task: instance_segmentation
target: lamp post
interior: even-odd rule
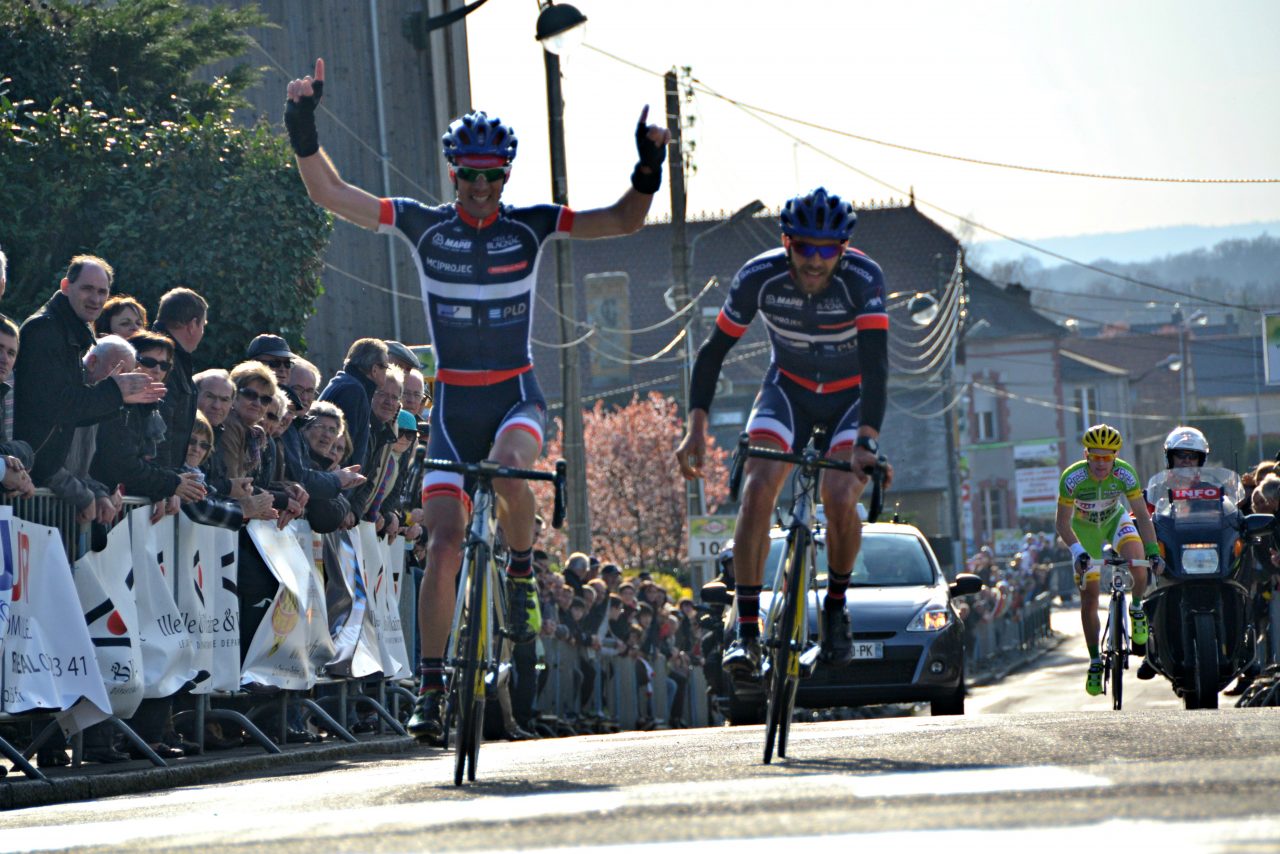
[[[1189,361],[1186,340],[1186,333],[1193,325],[1204,326],[1208,321],[1208,316],[1202,311],[1197,311],[1178,322],[1179,350],[1179,363],[1177,368],[1170,365],[1170,369],[1180,372],[1180,424],[1186,425],[1187,420],[1187,390],[1189,367]]]
[[[564,105],[561,87],[560,54],[581,39],[587,18],[571,4],[554,4],[549,0],[542,7],[537,20],[536,37],[544,49],[553,203],[568,206],[567,176],[563,121]],[[591,542],[579,370],[580,360],[576,350],[566,346],[560,351],[561,385],[564,422],[562,446],[568,467],[569,493],[567,500],[568,538],[570,551],[591,551]],[[567,345],[574,337],[574,319],[577,314],[573,278],[571,245],[569,241],[554,241],[558,310],[560,317],[561,345]]]

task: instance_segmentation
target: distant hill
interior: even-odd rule
[[[1083,322],[1148,322],[1170,315],[1176,302],[1189,310],[1204,309],[1215,323],[1261,308],[1280,309],[1280,223],[1275,223],[1271,233],[1244,238],[1234,237],[1188,251],[1162,253],[1136,261],[1124,261],[1101,254],[1050,247],[1091,266],[1159,287],[1147,287],[1077,265],[1063,264],[1048,265],[1033,257],[994,261],[979,247],[970,252],[970,265],[997,283],[1019,282],[1032,291],[1033,304],[1052,319],[1060,322],[1072,317]],[[1143,238],[1152,232],[1185,233],[1188,243],[1194,234],[1205,234],[1218,229],[1187,227],[1134,232],[1138,244],[1147,239],[1150,246],[1161,245],[1155,238]],[[1084,236],[1060,240],[1079,240],[1081,247],[1101,245]],[[1101,235],[1119,246],[1127,235]],[[1231,309],[1216,303],[1230,303]],[[1255,224],[1261,230],[1267,224]]]
[[[1116,263],[1133,263],[1209,247],[1229,239],[1248,239],[1265,234],[1280,237],[1280,220],[1221,226],[1184,225],[1122,232],[1053,237],[1027,241],[1076,260],[1087,262],[1104,258]],[[1064,263],[1007,240],[992,240],[972,244],[969,249],[972,263],[977,266],[1016,261],[1025,256],[1034,258],[1044,267],[1054,267]]]

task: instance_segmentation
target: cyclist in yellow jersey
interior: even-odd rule
[[[1142,485],[1133,467],[1117,457],[1123,442],[1120,432],[1105,424],[1098,424],[1086,431],[1082,438],[1086,457],[1063,470],[1059,484],[1059,500],[1056,516],[1056,531],[1072,552],[1076,584],[1081,591],[1081,618],[1090,659],[1085,691],[1094,696],[1101,694],[1103,669],[1099,652],[1099,620],[1100,568],[1091,561],[1101,559],[1103,545],[1109,543],[1128,561],[1160,558],[1154,527],[1142,493]],[[1134,653],[1143,654],[1148,636],[1147,620],[1141,602],[1147,583],[1146,568],[1132,565],[1133,587],[1130,609]],[[1122,502],[1127,502],[1130,509],[1126,511]]]

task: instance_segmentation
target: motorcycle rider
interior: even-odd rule
[[[1203,433],[1193,426],[1176,426],[1167,436],[1163,446],[1168,470],[1193,468],[1198,469],[1206,464],[1209,451],[1209,445]],[[1139,680],[1151,680],[1156,674],[1156,670],[1145,658],[1135,674]],[[1163,571],[1163,565],[1157,563],[1158,557],[1152,561],[1152,572],[1159,577]],[[1147,496],[1148,502],[1154,497],[1148,491]],[[1148,503],[1148,510],[1153,507]],[[1189,473],[1188,477],[1195,477]]]
[[[1130,608],[1131,634],[1135,654],[1142,654],[1148,639],[1148,625],[1141,598],[1148,582],[1145,567],[1132,565],[1146,554],[1148,560],[1159,556],[1154,526],[1146,504],[1142,499],[1142,488],[1136,472],[1130,464],[1117,457],[1124,440],[1118,430],[1106,424],[1097,424],[1082,435],[1085,459],[1073,464],[1063,471],[1059,484],[1059,499],[1056,516],[1056,531],[1072,552],[1076,583],[1081,592],[1081,615],[1090,661],[1085,690],[1092,696],[1101,695],[1103,670],[1099,649],[1100,622],[1098,612],[1101,569],[1090,564],[1094,555],[1101,559],[1103,544],[1110,543],[1130,564],[1133,580],[1133,596]],[[1124,509],[1121,500],[1128,501],[1130,511]]]

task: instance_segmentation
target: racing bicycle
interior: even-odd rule
[[[765,764],[771,763],[776,743],[777,755],[785,758],[789,732],[799,680],[813,672],[821,645],[822,621],[818,620],[818,642],[814,643],[808,632],[810,594],[817,603],[817,545],[821,531],[815,512],[821,469],[853,472],[852,462],[824,457],[823,434],[819,428],[810,444],[799,455],[750,446],[748,434],[741,434],[730,474],[730,490],[733,500],[737,500],[744,466],[747,456],[795,464],[792,502],[784,558],[776,570],[771,589],[782,593],[771,598],[766,617],[768,633],[764,643],[763,671],[766,703],[766,736],[763,759]],[[867,471],[872,481],[867,521],[875,522],[883,507],[884,459],[882,455],[878,464]]]
[[[1110,598],[1107,621],[1100,638],[1101,656],[1104,674],[1104,692],[1109,692],[1112,698],[1113,710],[1122,710],[1124,672],[1128,669],[1130,657],[1133,653],[1127,618],[1128,612],[1126,605],[1127,594],[1132,588],[1131,566],[1149,566],[1149,560],[1129,560],[1117,554],[1109,543],[1103,546],[1103,563],[1112,569],[1109,591]]]
[[[471,463],[426,459],[425,468],[462,474],[475,482],[474,499],[458,585],[451,632],[445,663],[450,675],[444,718],[444,740],[447,745],[450,730],[456,720],[454,783],[461,786],[464,776],[474,783],[483,730],[486,682],[496,685],[499,669],[510,666],[511,646],[504,590],[505,575],[495,558],[495,540],[497,536],[496,499],[492,483],[497,477],[551,482],[554,487],[553,527],[561,528],[565,514],[564,486],[567,463],[557,460],[554,473],[508,467],[491,460]]]

